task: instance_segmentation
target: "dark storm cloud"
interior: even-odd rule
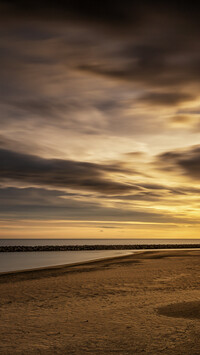
[[[168,15],[181,15],[184,17],[193,17],[193,22],[198,16],[194,4],[188,3],[170,2],[154,0],[150,2],[146,0],[137,1],[127,0],[122,1],[118,0],[108,0],[102,1],[98,0],[93,3],[89,0],[82,1],[80,0],[55,0],[38,2],[32,0],[28,1],[18,0],[1,0],[1,9],[4,14],[8,12],[17,15],[26,14],[26,15],[42,17],[49,16],[56,16],[67,18],[71,17],[74,19],[83,19],[99,22],[106,24],[119,25],[133,26],[135,23],[139,24],[144,21],[143,17],[147,18],[148,14],[163,12],[164,14],[167,10]]]
[[[7,188],[0,188],[0,210],[4,218],[6,213],[7,218],[10,216],[18,218],[22,216],[25,218],[39,218],[40,220],[41,215],[45,219],[50,216],[55,219],[59,216],[59,218],[84,218],[84,216],[89,216],[93,211],[98,209],[98,203],[93,203],[89,201],[76,201],[75,198],[82,196],[74,193],[65,193],[61,191],[57,190],[47,190],[43,188],[22,188],[11,187]]]
[[[126,193],[135,187],[135,186],[116,182],[108,178],[108,173],[124,173],[128,172],[118,165],[115,164],[111,165],[107,165],[58,159],[44,159],[36,156],[23,154],[18,153],[3,149],[0,149],[0,158],[1,164],[0,179],[10,179],[33,184],[49,185],[53,186],[96,191],[110,195],[118,193]]]
[[[130,6],[129,17],[133,16],[132,22],[127,21],[124,25],[128,27],[128,31],[121,30],[121,38],[118,32],[116,33],[119,43],[118,47],[114,48],[109,61],[104,58],[97,59],[95,63],[84,62],[79,65],[79,69],[92,74],[130,83],[142,83],[149,86],[160,87],[174,87],[177,91],[177,85],[180,86],[185,83],[198,83],[200,76],[199,64],[200,56],[200,48],[198,39],[200,32],[199,26],[195,26],[195,9],[187,12],[183,5],[178,9],[176,6],[171,8],[170,4],[166,3],[158,7],[150,6],[140,6],[138,3],[138,10],[141,16],[137,16],[137,5],[134,5],[134,12]],[[115,33],[113,32],[109,35],[115,37]],[[126,8],[126,3],[120,6]],[[158,102],[163,103],[162,99]],[[136,13],[136,19],[133,17]],[[167,103],[170,103],[170,98]],[[113,5],[113,12],[115,8]]]
[[[9,209],[9,206],[18,206],[23,205],[24,207],[27,206],[46,206],[54,204],[55,208],[58,204],[60,205],[64,204],[65,200],[58,197],[62,196],[71,197],[75,196],[75,194],[70,194],[62,193],[61,191],[53,190],[48,190],[41,188],[26,188],[6,187],[4,188],[0,188],[0,198],[1,206],[3,207],[7,206]]]
[[[116,60],[113,53],[113,66],[108,65],[105,61],[99,64],[82,64],[78,67],[81,71],[108,78],[129,83],[144,84],[148,87],[154,86],[152,87],[169,88],[175,88],[179,86],[181,90],[181,85],[188,83],[199,83],[200,76],[200,72],[198,64],[200,59],[198,45],[195,44],[194,47],[189,49],[191,55],[185,63],[182,59],[188,54],[187,43],[186,46],[180,49],[172,48],[167,51],[163,57],[161,57],[154,52],[148,44],[148,51],[152,53],[148,57],[145,52],[140,56],[136,55],[131,58],[127,57],[126,51],[121,54],[121,59]],[[159,46],[163,46],[162,41]],[[189,97],[192,98],[192,93]],[[196,52],[194,56],[192,55]],[[196,94],[194,94],[195,99]]]
[[[79,23],[84,19],[89,26],[95,30],[99,22],[105,26],[100,27],[100,31],[108,27],[112,29],[109,36],[105,38],[107,42],[117,38],[120,45],[116,47],[112,42],[113,54],[113,64],[115,64],[115,58],[118,57],[119,61],[117,68],[106,68],[105,63],[101,65],[93,65],[89,64],[82,67],[97,73],[128,80],[139,79],[153,80],[153,76],[157,73],[154,82],[168,81],[172,81],[176,69],[177,73],[175,80],[179,77],[180,81],[183,73],[180,67],[181,62],[188,70],[192,59],[193,65],[193,74],[199,72],[198,66],[199,58],[193,50],[198,44],[199,27],[195,26],[195,20],[197,16],[194,6],[179,5],[156,1],[152,2],[144,1],[137,2],[125,0],[126,1],[97,1],[93,3],[89,0],[84,2],[80,1],[51,1],[39,3],[31,1],[27,2],[23,1],[8,1],[9,5],[7,9],[7,16],[12,14],[21,16],[29,14],[33,17],[45,20],[46,17],[51,16],[56,20],[60,19],[59,15],[68,21],[63,22],[63,26],[72,22]],[[46,30],[40,34],[40,30],[26,28],[16,33],[23,38],[24,34],[30,39],[43,39],[48,38],[49,34]],[[179,55],[184,54],[184,50],[190,50],[190,54],[192,58],[185,57],[179,59]],[[129,61],[120,67],[120,59]],[[192,71],[186,70],[185,77],[191,76]],[[79,47],[83,41],[83,38],[79,38]],[[97,44],[99,37],[96,32]],[[104,40],[104,47],[107,45]],[[171,72],[171,76],[166,70]],[[73,44],[77,45],[76,40]]]
[[[179,103],[192,100],[195,97],[189,94],[178,92],[168,92],[164,93],[156,92],[158,93],[152,92],[154,93],[148,93],[142,96],[139,100],[151,104],[168,106],[175,105],[178,103]]]
[[[181,150],[170,151],[162,154],[158,156],[158,163],[163,167],[172,171],[180,171],[185,175],[187,175],[192,178],[199,179],[200,177],[200,147],[199,145],[197,146],[189,147],[189,148]]]
[[[86,0],[83,2],[80,0],[69,1],[71,0],[59,1],[43,1],[39,3],[35,1],[29,1],[29,2],[17,0],[11,0],[9,1],[1,1],[1,8],[5,15],[8,12],[15,16],[28,15],[32,17],[36,16],[40,18],[50,17],[57,17],[62,19],[71,18],[79,20],[81,19],[88,21],[106,24],[119,25],[132,25],[133,18],[137,24],[144,13],[142,12],[149,10],[148,2],[146,1],[135,2],[128,0],[122,2],[118,0],[114,2],[111,0],[90,2],[92,1]]]
[[[200,78],[199,68],[200,56],[199,31],[192,16],[192,10],[184,5],[177,7],[172,4],[146,1],[138,2],[128,1],[122,2],[104,1],[106,2],[76,1],[52,1],[46,2],[0,1],[3,7],[1,24],[0,67],[1,82],[0,87],[2,121],[4,125],[21,121],[26,129],[28,120],[41,125],[54,125],[77,132],[90,135],[95,134],[131,135],[146,132],[157,133],[162,131],[163,125],[155,119],[146,119],[144,114],[142,118],[133,113],[131,117],[125,117],[125,111],[130,102],[135,105],[142,100],[151,105],[172,105],[196,98],[197,91],[191,90],[188,94],[186,84],[195,83],[199,86]],[[139,96],[131,98],[131,90],[136,91],[139,83]],[[101,83],[91,94],[97,75]],[[112,80],[112,90],[106,89],[106,82]],[[130,99],[128,105],[124,98],[128,91]],[[76,118],[84,112],[85,116],[84,120]],[[100,113],[104,118],[93,118]],[[141,94],[141,87],[146,94]]]
[[[141,211],[135,209],[131,210],[119,207],[104,207],[97,202],[83,201],[72,199],[79,195],[72,194],[67,194],[57,190],[48,190],[41,188],[0,188],[0,220],[13,219],[11,220],[24,219],[36,219],[49,220],[51,217],[51,220],[63,219],[63,220],[96,221],[97,219],[107,221],[136,221],[142,222],[177,223],[185,221],[187,220],[166,215],[162,213]]]

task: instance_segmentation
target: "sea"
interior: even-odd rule
[[[66,251],[24,252],[0,253],[0,273],[2,273],[47,267],[53,266],[66,265],[96,260],[132,254],[135,251],[125,250],[93,250],[91,251]],[[26,246],[49,245],[138,245],[161,244],[159,245],[170,244],[200,244],[200,239],[30,239],[0,239],[0,246]]]

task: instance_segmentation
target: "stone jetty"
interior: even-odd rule
[[[49,245],[27,246],[0,246],[0,252],[29,252],[62,251],[84,251],[105,250],[144,250],[165,249],[193,249],[200,248],[200,244],[164,244],[166,245],[156,244],[132,245],[128,244],[130,245]]]

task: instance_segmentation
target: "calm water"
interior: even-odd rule
[[[132,254],[132,252],[120,251],[114,251],[77,251],[41,252],[31,252],[9,253],[0,253],[0,272],[8,272],[12,271],[30,269],[51,266],[70,264],[94,260],[125,255]]]
[[[120,256],[133,253],[129,251],[116,251],[112,250],[108,251],[81,251],[37,252],[4,253],[0,253],[0,272],[6,272],[51,266],[75,263],[110,257]],[[0,239],[0,245],[3,246],[22,245],[26,246],[47,245],[98,245],[102,244],[106,245],[133,244],[193,244],[200,243],[200,239],[182,239],[184,240],[176,239],[6,239]]]

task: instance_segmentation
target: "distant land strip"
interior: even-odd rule
[[[146,244],[142,245],[141,244],[137,245],[61,245],[63,246],[57,245],[47,245],[41,246],[43,245],[35,246],[0,246],[0,252],[23,252],[54,251],[84,251],[107,250],[132,250],[155,249],[193,249],[200,248],[200,244],[163,244],[165,245],[157,244]]]

